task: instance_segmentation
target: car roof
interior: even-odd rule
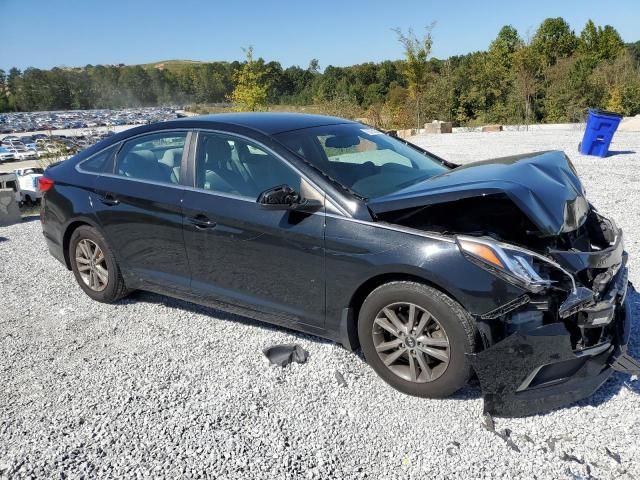
[[[244,113],[226,113],[187,117],[177,121],[194,121],[230,124],[244,127],[260,131],[269,135],[295,130],[320,126],[350,123],[356,123],[346,119],[330,116],[283,112],[248,112]]]

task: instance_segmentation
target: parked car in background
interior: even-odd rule
[[[4,173],[0,172],[0,189],[10,189],[14,191],[14,197],[16,202],[21,203],[21,193],[19,184],[16,173]]]
[[[15,160],[16,158],[15,154],[10,150],[4,146],[0,146],[0,162],[6,162]]]
[[[38,179],[44,174],[44,169],[39,167],[35,167],[31,168],[24,168],[13,170],[17,177],[20,188],[20,201],[28,205],[36,203],[40,200],[42,193],[39,188],[39,184]]]
[[[410,395],[445,398],[461,388],[475,371],[484,394],[486,411],[503,416],[518,416],[552,409],[593,394],[615,370],[630,373],[636,361],[625,353],[632,319],[626,295],[628,271],[622,231],[588,202],[574,166],[563,152],[551,151],[518,155],[461,166],[363,124],[333,117],[277,113],[246,113],[196,117],[135,128],[113,136],[62,163],[48,168],[40,179],[42,194],[41,222],[50,253],[72,271],[81,289],[94,300],[112,303],[138,288],[214,306],[337,341],[351,349],[361,348],[369,365],[390,385]]]
[[[24,142],[23,140],[23,144],[27,150],[30,150],[34,152],[37,152],[37,146],[35,142]]]
[[[167,107],[147,107],[143,108],[133,108],[118,110],[83,110],[48,112],[11,112],[0,115],[0,133],[7,133],[41,131],[47,131],[61,129],[71,129],[94,128],[99,126],[133,124],[146,124],[176,118],[175,108]]]
[[[15,156],[17,160],[34,160],[38,158],[36,150],[30,150],[21,144],[12,144],[6,148],[11,151]]]

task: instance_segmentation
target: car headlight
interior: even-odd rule
[[[466,236],[457,236],[456,240],[461,251],[467,258],[488,271],[508,281],[524,288],[534,293],[538,293],[551,285],[552,281],[541,277],[534,267],[534,258],[540,258],[537,254],[488,239]]]

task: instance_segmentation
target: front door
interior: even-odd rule
[[[228,134],[200,132],[197,141],[195,165],[195,188],[186,190],[183,203],[184,223],[184,236],[192,277],[191,285],[195,294],[272,315],[269,319],[278,323],[301,323],[322,329],[324,322],[325,287],[324,282],[324,209],[312,214],[278,210],[265,210],[255,202],[259,194],[270,187],[286,184],[299,191],[303,189],[309,190],[308,183],[285,162],[262,147],[244,139]]]

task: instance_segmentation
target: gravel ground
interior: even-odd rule
[[[496,419],[497,431],[510,430],[509,442],[483,427],[479,387],[473,384],[449,400],[424,400],[401,395],[382,382],[360,357],[332,343],[154,294],[139,293],[113,306],[92,302],[75,284],[72,274],[48,255],[36,218],[0,231],[0,477],[61,478],[98,477],[343,478],[640,478],[640,383],[616,373],[592,399],[548,414],[522,419]],[[635,179],[640,153],[622,153],[640,148],[637,134],[618,134],[613,149],[622,152],[605,159],[585,158],[575,153],[581,132],[569,129],[565,132],[505,132],[497,134],[468,133],[423,137],[413,140],[454,161],[464,162],[505,154],[555,148],[566,149],[581,173],[591,200],[625,229],[632,262],[631,279],[640,285],[636,267],[640,253],[636,232],[640,231],[638,206],[640,184]],[[297,342],[310,352],[309,363],[283,368],[270,366],[260,351],[268,345]],[[640,295],[631,293],[635,314],[631,352],[640,358]],[[339,383],[335,371],[342,373],[346,385]]]

